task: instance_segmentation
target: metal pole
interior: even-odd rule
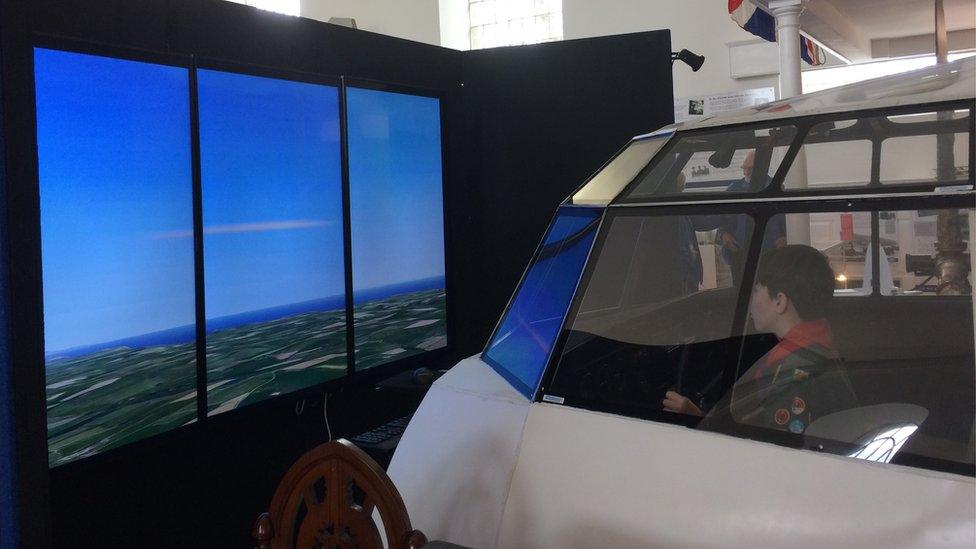
[[[803,8],[800,0],[770,0],[768,4],[771,13],[775,18],[780,61],[779,98],[783,99],[802,94],[799,18]],[[787,215],[787,239],[792,244],[810,244],[810,223],[808,214]],[[789,189],[800,189],[808,187],[805,151],[801,148],[787,176],[785,184]]]
[[[768,4],[771,13],[775,18],[780,64],[780,98],[786,98],[802,94],[799,22],[799,17],[802,10],[801,0],[770,0]]]

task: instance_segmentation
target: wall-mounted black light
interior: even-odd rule
[[[702,66],[705,60],[704,56],[696,54],[686,49],[682,49],[681,51],[676,53],[674,52],[671,53],[671,59],[672,63],[676,60],[680,60],[689,66],[696,73]]]

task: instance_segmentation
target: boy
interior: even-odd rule
[[[729,409],[736,422],[798,433],[802,433],[812,420],[830,413],[858,406],[856,398],[834,344],[830,325],[824,316],[834,288],[834,274],[826,258],[818,251],[808,246],[789,245],[767,252],[761,260],[750,302],[750,314],[758,332],[773,332],[779,340],[778,344],[748,369],[733,386],[732,391],[715,406],[711,416]],[[662,404],[665,411],[703,416],[703,411],[687,398],[673,391],[668,391]]]

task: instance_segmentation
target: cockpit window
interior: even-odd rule
[[[831,188],[853,188],[886,185],[951,185],[965,182],[969,179],[972,145],[969,134],[970,110],[963,109],[923,112],[895,115],[879,115],[822,122],[810,127],[783,183],[787,191],[813,190]]]
[[[865,244],[857,245],[857,232],[841,230],[841,243],[824,236],[830,233],[793,233],[781,247],[764,247],[751,297],[739,376],[727,398],[705,413],[700,428],[722,431],[735,430],[728,422],[803,435],[803,447],[865,460],[923,465],[931,459],[972,468],[974,461],[974,409],[976,403],[973,308],[970,259],[957,251],[969,245],[962,228],[968,225],[972,209],[949,209],[937,220],[940,246],[932,246],[928,230],[917,219],[937,216],[936,212],[904,211],[829,212],[787,215],[790,227],[809,220],[811,227],[836,218],[842,228],[849,216],[865,236]],[[935,301],[936,285],[921,284],[925,276],[904,271],[905,255],[915,249],[935,263],[959,263],[943,272],[944,283],[952,282],[948,270],[960,275],[953,290],[944,287]],[[836,299],[843,272],[858,273],[866,282],[856,290],[861,297]],[[886,238],[885,222],[902,220],[897,238]],[[863,253],[838,257],[837,251],[859,245]],[[873,258],[880,258],[880,268],[871,267]],[[903,297],[877,299],[878,295]]]
[[[559,396],[572,395],[584,403],[601,403],[612,409],[659,409],[668,390],[682,391],[712,401],[721,396],[727,369],[734,369],[738,350],[737,340],[732,338],[734,316],[744,261],[737,259],[748,251],[753,230],[753,218],[745,214],[703,216],[681,215],[638,215],[620,214],[613,217],[573,322],[563,334],[565,342],[549,392]],[[739,236],[735,254],[725,255],[712,238],[719,231]]]
[[[972,475],[974,470],[976,383],[970,239],[974,220],[972,208],[924,209],[852,208],[847,201],[814,206],[776,202],[751,204],[740,214],[735,204],[719,208],[684,205],[667,207],[610,208],[561,337],[555,369],[540,390],[544,401],[684,425],[689,427],[871,461],[896,463]],[[948,196],[940,204],[955,204],[967,198]]]
[[[797,133],[796,127],[790,125],[753,129],[698,132],[675,137],[676,142],[665,151],[659,160],[641,174],[624,200],[640,200],[656,196],[713,193],[756,193],[766,188],[776,173]]]
[[[486,361],[516,389],[528,398],[532,398],[562,324],[596,233],[602,209],[565,206],[560,209],[541,246],[538,250],[498,327],[481,357]]]

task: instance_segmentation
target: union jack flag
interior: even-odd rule
[[[743,29],[770,42],[776,42],[775,20],[772,16],[748,0],[728,0],[728,9],[731,18]],[[809,38],[800,35],[800,48],[801,58],[809,64],[815,66],[823,64],[826,59],[823,49]]]

